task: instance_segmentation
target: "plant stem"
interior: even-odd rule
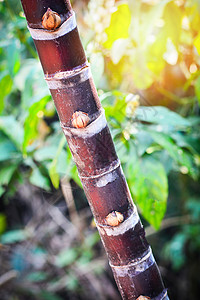
[[[110,265],[123,299],[136,299],[142,295],[156,300],[163,299],[168,299],[158,268],[146,239],[144,230],[139,218],[136,207],[133,203],[120,163],[115,151],[113,143],[91,74],[79,36],[74,14],[68,0],[22,0],[22,3],[30,31],[37,49],[45,75],[46,80],[55,103],[62,127],[77,166],[82,184],[93,213],[98,230],[107,253]],[[62,21],[61,27],[52,32],[42,28],[41,21],[48,8],[60,15]],[[77,112],[75,122],[72,117]],[[109,224],[118,224],[116,226]]]

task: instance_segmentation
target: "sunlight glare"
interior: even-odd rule
[[[175,65],[177,63],[178,57],[178,53],[175,46],[174,45],[171,40],[171,39],[168,38],[167,41],[167,45],[166,49],[167,48],[165,53],[164,53],[163,57],[167,63],[171,65]]]

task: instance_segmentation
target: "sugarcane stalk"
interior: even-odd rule
[[[29,30],[33,39],[43,68],[44,74],[58,113],[61,125],[76,164],[83,187],[92,211],[116,281],[120,292],[123,299],[169,299],[150,247],[145,237],[145,232],[138,215],[136,207],[133,202],[117,155],[114,146],[106,120],[103,108],[101,106],[91,73],[79,36],[76,23],[75,15],[68,0],[21,0]]]

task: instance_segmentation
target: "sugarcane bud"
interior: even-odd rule
[[[124,219],[123,215],[120,212],[115,211],[111,212],[111,213],[107,215],[106,220],[108,225],[113,226],[117,226],[121,223],[122,223]]]
[[[45,29],[49,30],[53,30],[60,26],[61,22],[61,18],[58,13],[57,13],[53,11],[52,11],[49,7],[44,15],[43,14],[42,20],[42,24]]]
[[[141,296],[143,295],[139,296],[136,300],[150,300],[152,298],[145,296]]]
[[[82,128],[86,127],[90,120],[90,117],[89,119],[88,114],[80,111],[76,111],[72,116],[72,126],[76,128]]]

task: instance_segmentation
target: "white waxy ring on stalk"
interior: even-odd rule
[[[59,72],[55,74],[53,75],[55,76],[46,76],[45,79],[50,90],[54,90],[55,89],[59,90],[68,88],[76,86],[81,83],[84,82],[92,77],[91,71],[90,68],[87,62],[86,66],[80,66],[80,68],[77,68],[72,71]],[[78,81],[77,79],[78,76]]]
[[[111,266],[115,273],[118,277],[125,277],[133,274],[136,275],[137,275],[143,272],[152,266],[155,262],[154,256],[153,256],[151,248],[150,248],[146,254],[145,252],[145,255],[139,259],[130,263],[127,265],[117,266],[111,265]]]
[[[37,29],[31,28],[28,26],[29,31],[31,35],[34,40],[53,40],[63,36],[66,34],[67,34],[76,28],[77,26],[75,15],[74,11],[73,13],[58,29],[54,30]]]
[[[70,137],[73,133],[74,136],[78,136],[83,138],[87,138],[91,137],[100,132],[107,126],[107,122],[105,116],[104,110],[102,109],[101,108],[101,113],[94,121],[90,123],[87,127],[79,129],[80,128],[75,128],[67,127],[62,124],[61,125],[62,128],[65,135]]]
[[[128,231],[129,230],[134,228],[140,221],[139,216],[137,212],[136,206],[134,204],[134,210],[132,214],[125,220],[116,227],[109,227],[102,225],[98,224],[98,223],[96,224],[99,230],[102,235],[115,236],[121,235]]]

